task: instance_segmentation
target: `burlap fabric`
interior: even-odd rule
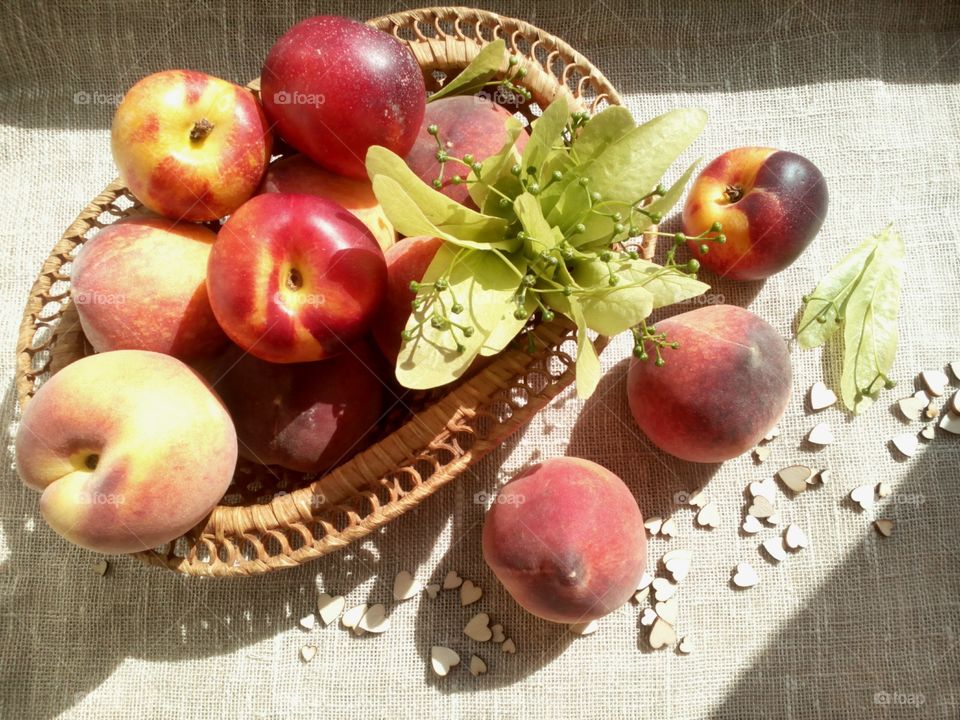
[[[701,105],[710,112],[710,127],[685,160],[742,145],[770,145],[802,152],[823,169],[830,186],[830,212],[819,238],[792,268],[762,285],[716,283],[709,300],[747,305],[790,337],[802,296],[846,248],[893,220],[908,244],[902,340],[894,374],[902,386],[853,423],[835,407],[814,418],[804,412],[803,393],[815,380],[837,381],[836,357],[792,348],[796,390],[769,459],[762,467],[743,457],[719,467],[687,465],[656,452],[632,425],[624,395],[625,337],[604,352],[605,380],[585,405],[566,393],[503,449],[367,543],[294,570],[243,580],[201,582],[116,557],[104,579],[92,572],[95,555],[67,545],[46,528],[37,511],[37,496],[17,480],[9,451],[18,416],[11,384],[17,326],[28,286],[61,231],[114,174],[107,129],[117,98],[136,78],[162,68],[187,66],[243,82],[256,75],[270,43],[294,21],[320,10],[365,18],[404,8],[402,3],[215,2],[93,3],[71,0],[57,3],[8,2],[0,12],[0,149],[2,153],[0,366],[4,384],[3,427],[8,429],[0,505],[0,715],[4,718],[298,718],[302,717],[727,718],[952,718],[960,716],[960,574],[957,570],[960,439],[942,434],[910,461],[896,461],[886,443],[904,425],[889,407],[912,389],[916,372],[960,359],[960,222],[960,6],[955,2],[622,2],[490,3],[489,9],[523,18],[565,38],[592,59],[623,93],[636,118],[646,118],[678,105]],[[634,490],[646,515],[671,513],[674,493],[706,483],[722,514],[722,527],[710,532],[693,528],[690,511],[676,508],[679,536],[650,543],[650,563],[671,546],[693,550],[695,566],[679,591],[679,631],[697,642],[692,655],[647,651],[636,605],[625,606],[582,640],[522,613],[487,571],[480,554],[480,523],[491,492],[522,465],[566,453],[592,458],[620,474]],[[758,554],[759,539],[738,535],[746,484],[796,460],[832,468],[831,484],[779,503],[784,517],[808,531],[812,546],[775,567]],[[305,632],[296,621],[313,610],[318,588],[358,602],[387,602],[393,625],[384,636],[356,638],[336,627]],[[485,589],[482,601],[464,610],[451,592],[394,606],[390,599],[393,576],[406,567],[425,583],[453,568]],[[875,513],[899,522],[895,536],[883,540],[843,499],[857,484],[884,479],[895,489]],[[485,658],[490,673],[475,679],[461,666],[442,679],[429,671],[429,648],[436,643]],[[465,638],[462,625],[479,610],[488,611],[517,643],[515,656]],[[831,424],[838,441],[815,455],[800,440],[821,418]],[[729,588],[730,570],[748,559],[762,576],[758,586],[742,593]],[[307,642],[320,648],[308,665],[297,654]]]

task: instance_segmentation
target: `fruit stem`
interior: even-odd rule
[[[735,203],[741,199],[744,194],[743,187],[739,184],[733,184],[727,186],[724,191],[724,194],[730,203]]]
[[[210,121],[205,118],[202,118],[196,122],[190,132],[190,139],[196,142],[202,140],[207,137],[214,127],[214,126]]]

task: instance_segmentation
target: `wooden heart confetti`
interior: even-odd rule
[[[745,518],[741,527],[744,532],[751,535],[759,532],[763,527],[759,520],[755,517],[751,515],[747,515]]]
[[[791,550],[796,550],[808,547],[809,543],[809,539],[805,532],[800,527],[795,524],[790,524],[787,528],[784,535],[784,541],[787,548]]]
[[[651,626],[655,622],[658,617],[656,613],[653,609],[648,607],[644,609],[641,615],[640,620],[641,625],[646,626]]]
[[[872,508],[874,504],[874,500],[875,486],[872,484],[859,486],[853,489],[850,493],[849,498],[863,510],[868,510]]]
[[[676,592],[678,586],[666,578],[655,578],[652,584],[655,599],[658,601],[665,601],[672,597]]]
[[[504,653],[512,654],[516,654],[516,646],[514,642],[510,637],[502,643],[501,648]]]
[[[569,626],[572,633],[583,636],[592,634],[598,629],[599,625],[598,620],[593,620],[586,622],[573,624]]]
[[[945,413],[941,419],[939,426],[942,429],[952,434],[960,435],[960,416],[957,416],[950,413]]]
[[[751,482],[748,486],[748,492],[753,497],[763,497],[773,503],[775,500],[777,489],[776,483],[772,479],[768,478],[762,481],[757,481]]]
[[[685,655],[692,653],[695,649],[695,645],[693,641],[689,636],[685,636],[680,642],[677,649],[681,653]]]
[[[487,665],[480,657],[472,654],[469,665],[469,671],[474,676],[478,676],[487,673]]]
[[[834,442],[834,437],[830,428],[826,423],[819,423],[808,433],[807,440],[811,443],[820,446],[825,446]]]
[[[395,600],[399,602],[413,598],[419,593],[420,587],[411,573],[403,569],[394,579],[393,594]]]
[[[664,521],[660,529],[660,535],[666,537],[671,538],[675,536],[676,532],[676,523],[673,518],[669,518]]]
[[[639,604],[646,600],[650,593],[650,589],[651,588],[647,587],[640,590],[638,590],[634,593],[633,600]]]
[[[314,629],[316,622],[316,616],[312,613],[300,619],[298,624],[304,629],[309,631]]]
[[[450,669],[460,663],[460,657],[456,652],[448,648],[441,646],[433,646],[431,649],[431,665],[434,672],[439,676],[445,676],[449,673]]]
[[[880,481],[876,486],[876,494],[881,498],[885,498],[891,494],[892,490],[889,484],[884,481]]]
[[[876,530],[885,537],[890,537],[894,532],[896,525],[896,521],[891,519],[877,519],[874,523]]]
[[[770,442],[780,436],[780,430],[779,426],[775,426],[764,436],[763,440],[766,442]]]
[[[949,368],[951,372],[956,380],[960,381],[960,362],[949,362]]]
[[[389,629],[390,625],[390,620],[386,615],[385,606],[382,604],[375,604],[368,609],[363,615],[359,622],[358,627],[363,630],[368,632],[377,634],[382,633]]]
[[[955,392],[951,398],[949,405],[949,410],[956,415],[960,415],[960,392]]]
[[[93,571],[98,575],[102,577],[106,574],[108,567],[108,563],[105,559],[101,559],[93,563]]]
[[[713,502],[709,502],[700,509],[696,516],[696,521],[699,526],[704,527],[717,528],[720,523],[720,516],[718,507]]]
[[[304,663],[309,663],[316,655],[317,651],[317,647],[313,645],[305,645],[300,648],[300,655]]]
[[[685,579],[689,571],[692,558],[692,553],[686,550],[678,549],[665,553],[662,558],[663,565],[673,578],[674,582],[679,583]]]
[[[759,446],[753,449],[753,453],[758,463],[762,463],[766,461],[769,457],[771,453],[770,447],[766,446]]]
[[[835,393],[822,382],[817,382],[810,388],[809,395],[810,408],[814,411],[818,411],[836,404],[838,399]]]
[[[891,438],[891,442],[898,452],[907,457],[913,457],[917,450],[919,445],[919,440],[916,434],[910,432],[899,434]]]
[[[927,424],[920,432],[921,437],[927,440],[933,440],[935,437],[935,424]]]
[[[349,629],[354,629],[358,628],[360,622],[368,608],[366,604],[362,604],[345,611],[340,619],[343,626]]]
[[[654,579],[652,575],[645,570],[642,575],[639,583],[637,589],[642,590],[648,588]]]
[[[701,508],[709,501],[709,497],[704,493],[702,489],[698,489],[689,495],[688,502],[690,506]]]
[[[427,585],[425,589],[428,596],[432,599],[436,598],[441,588],[440,584],[432,583]]]
[[[781,515],[779,511],[777,511],[762,520],[771,526],[777,526],[781,521]]]
[[[479,642],[485,642],[489,640],[494,636],[492,630],[489,626],[490,616],[486,613],[478,613],[468,622],[463,631],[470,638]]]
[[[898,401],[897,405],[900,412],[904,418],[910,421],[917,421],[928,403],[926,399],[922,400],[912,396]]]
[[[745,562],[741,562],[735,567],[732,581],[737,587],[745,589],[753,587],[759,582],[759,578],[755,571],[749,563]]]
[[[492,641],[499,644],[504,642],[506,638],[501,624],[495,624],[491,627],[492,637]]]
[[[661,618],[657,618],[651,627],[648,641],[652,649],[657,650],[672,644],[676,642],[676,635],[674,627]]]
[[[770,500],[766,497],[761,495],[754,498],[752,503],[748,509],[748,514],[757,518],[768,518],[775,513],[775,509]]]
[[[782,469],[778,471],[777,476],[785,486],[796,493],[801,493],[807,489],[808,481],[813,477],[813,472],[811,468],[803,465],[793,465]]]
[[[460,593],[461,605],[465,607],[479,600],[482,596],[482,589],[469,580],[465,580],[460,587]]]
[[[809,482],[812,484],[813,480],[819,482],[819,484],[823,485],[827,484],[830,479],[831,475],[831,471],[828,469],[823,469],[816,474]]]
[[[774,537],[763,541],[762,546],[769,556],[777,562],[781,562],[786,558],[787,554],[781,537]]]
[[[456,571],[451,570],[446,575],[442,583],[443,590],[447,590],[454,589],[461,586],[463,581],[459,576]]]
[[[654,607],[655,614],[672,625],[676,622],[679,612],[679,608],[677,598],[673,598],[664,602],[657,602]]]
[[[949,382],[948,378],[944,372],[937,370],[930,370],[921,372],[920,377],[923,384],[929,394],[938,397],[943,395]]]
[[[644,527],[649,531],[651,536],[655,536],[659,534],[663,523],[662,517],[650,517],[644,523]]]
[[[343,596],[331,596],[327,593],[323,593],[318,596],[317,608],[321,619],[325,625],[329,625],[337,619],[345,609],[346,601]]]

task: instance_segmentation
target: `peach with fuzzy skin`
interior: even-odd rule
[[[173,540],[199,523],[217,504],[231,482],[237,459],[237,441],[233,423],[218,397],[198,375],[180,361],[164,354],[134,350],[123,350],[87,356],[65,367],[43,384],[24,410],[14,447],[18,472],[26,484],[42,492],[39,509],[53,530],[75,544],[103,553],[128,553],[142,551]]]
[[[396,233],[373,192],[371,182],[367,179],[359,179],[336,175],[321,168],[301,154],[278,159],[269,165],[260,188],[260,192],[275,192],[312,194],[337,202],[367,226],[384,252],[396,242]]]
[[[124,349],[150,350],[169,354],[188,362],[217,354],[226,346],[227,338],[214,317],[206,292],[206,267],[216,234],[202,226],[189,223],[176,223],[166,218],[146,216],[126,219],[105,228],[84,244],[74,264],[71,277],[71,293],[85,334],[96,352]]]
[[[578,458],[553,458],[527,470],[503,486],[486,517],[482,534],[483,558],[519,605],[540,618],[559,623],[578,623],[601,618],[624,604],[635,592],[645,568],[646,540],[642,515],[632,494],[620,478],[598,464]]]
[[[383,253],[366,226],[336,202],[312,195],[285,193],[268,193],[256,196],[239,208],[222,227],[208,261],[207,285],[213,313],[231,340],[252,354],[269,362],[307,362],[329,358],[367,334],[386,288],[386,268]]]
[[[437,159],[438,139],[449,156],[462,160],[465,155],[471,154],[477,163],[500,151],[507,138],[505,123],[512,114],[500,106],[480,96],[453,96],[428,103],[423,121],[414,144],[405,159],[409,167],[426,183],[431,185],[441,174],[441,165]],[[446,162],[440,192],[462,204],[475,207],[465,183],[454,183],[454,176],[466,177],[469,168],[459,162],[451,160]],[[521,130],[516,142],[516,148],[522,152],[528,139],[527,130]],[[432,124],[438,127],[437,137],[430,134],[428,130]]]
[[[685,460],[704,463],[717,463],[739,456],[754,447],[780,419],[790,397],[792,372],[787,346],[780,334],[765,321],[749,311],[735,306],[718,305],[700,308],[656,323],[655,332],[665,333],[668,341],[680,343],[678,349],[664,349],[665,366],[657,367],[652,360],[633,359],[628,378],[627,389],[630,408],[639,427],[655,445],[665,452]]]
[[[268,465],[278,465],[301,472],[314,473],[329,469],[364,449],[368,440],[377,427],[383,407],[383,388],[380,378],[380,358],[367,342],[358,342],[332,359],[307,363],[275,364],[260,360],[235,348],[224,355],[216,387],[234,419],[240,444],[240,454],[249,460]]]
[[[272,135],[262,108],[252,92],[227,81],[198,72],[186,70],[171,70],[153,74],[140,80],[126,93],[114,117],[111,136],[113,156],[123,180],[138,199],[151,210],[176,220],[211,221],[228,215],[254,194],[271,156]]]

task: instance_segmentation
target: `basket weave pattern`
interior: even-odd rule
[[[227,495],[202,524],[174,542],[136,555],[143,561],[191,575],[250,575],[293,566],[333,551],[376,530],[426,498],[516,431],[574,379],[572,326],[565,320],[539,325],[475,376],[412,406],[406,404],[401,417],[379,441],[319,479],[241,461]],[[369,24],[390,33],[408,45],[423,69],[429,91],[438,88],[468,64],[484,44],[502,37],[528,70],[522,84],[533,94],[530,103],[516,103],[520,98],[492,93],[489,98],[531,120],[557,97],[593,112],[620,101],[618,94],[592,65],[564,42],[524,22],[477,10],[446,7],[403,12],[371,20]],[[139,204],[119,179],[94,198],[56,243],[31,290],[19,333],[16,386],[21,408],[49,375],[92,351],[82,334],[75,306],[70,301],[70,267],[78,248],[99,229],[139,209]],[[648,237],[643,250],[651,256],[653,241]]]

